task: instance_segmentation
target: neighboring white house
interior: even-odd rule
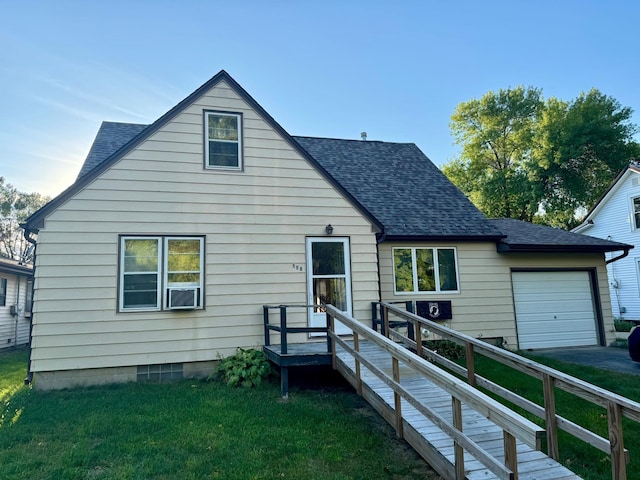
[[[636,248],[640,245],[640,165],[631,164],[628,168],[619,174],[605,193],[591,209],[582,224],[575,228],[574,232],[633,245],[636,247],[629,255],[607,265],[610,293],[613,315],[625,319],[640,320],[640,248]],[[606,255],[608,261],[619,256],[619,252],[611,252]]]
[[[5,258],[0,258],[0,349],[28,344],[29,340],[31,311],[31,301],[33,274],[33,268]]]
[[[416,307],[448,313],[439,317],[456,330],[517,348],[605,344],[612,340],[613,321],[608,295],[604,253],[629,249],[627,245],[511,220],[487,220],[414,144],[291,136],[223,70],[149,126],[106,122],[101,127],[75,183],[26,221],[26,235],[38,234],[33,326],[30,371],[39,389],[144,378],[152,369],[179,376],[207,375],[218,358],[232,353],[238,348],[263,345],[262,305],[318,305],[291,313],[288,320],[293,327],[324,323],[322,303],[333,303],[367,324],[371,322],[371,303],[384,300],[421,302]]]

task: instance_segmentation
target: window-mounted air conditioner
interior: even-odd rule
[[[198,287],[190,287],[188,288],[168,288],[168,309],[193,309],[198,307]]]

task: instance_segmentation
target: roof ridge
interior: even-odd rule
[[[381,140],[373,140],[351,139],[347,139],[331,137],[322,137],[302,135],[291,135],[292,138],[302,138],[320,140],[329,140],[349,142],[354,142],[366,144],[367,143],[381,143],[385,144],[406,145],[415,145],[415,142],[393,142]]]

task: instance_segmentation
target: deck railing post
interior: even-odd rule
[[[270,341],[269,320],[269,308],[267,305],[263,305],[263,318],[264,328],[265,342],[265,346],[270,346]]]
[[[395,423],[396,431],[398,438],[403,438],[403,426],[402,417],[401,396],[394,388]],[[393,379],[396,383],[400,384],[400,377],[399,362],[396,357],[392,357],[392,361]]]
[[[505,458],[505,466],[513,472],[513,480],[518,480],[517,448],[516,443],[516,439],[513,435],[506,431],[503,431],[504,452]]]
[[[330,325],[329,329],[332,334],[335,335],[335,319],[336,318],[331,315],[329,315],[329,319]],[[332,357],[332,368],[337,371],[337,355],[335,347],[333,350]]]
[[[372,329],[377,332],[378,330],[377,326],[378,320],[378,314],[377,316],[378,310],[378,303],[376,302],[371,302],[371,309]]]
[[[458,442],[454,441],[454,464],[456,480],[465,480],[464,454],[464,450],[462,446],[458,444]],[[452,396],[452,403],[453,425],[458,431],[462,432],[463,429],[461,401],[457,398]]]
[[[468,384],[474,387],[476,386],[475,366],[474,355],[474,346],[470,343],[466,343],[465,347],[466,359],[467,376]]]
[[[555,393],[555,379],[550,375],[545,373],[543,376],[543,391],[545,411],[545,424],[547,443],[547,455],[555,460],[559,460],[558,427],[556,414]]]
[[[407,331],[409,339],[414,340],[415,340],[416,336],[416,329],[414,329],[414,323],[408,320],[407,321]],[[410,313],[413,313],[413,302],[411,301],[406,301],[405,304],[405,310]]]
[[[607,405],[608,419],[609,439],[611,447],[612,476],[613,480],[626,480],[626,458],[624,450],[624,445],[622,429],[622,418],[620,405],[610,400]]]
[[[333,340],[330,334],[331,333],[332,333],[331,325],[332,325],[330,316],[327,312],[326,315],[326,327],[327,331],[326,335],[327,343],[327,352],[333,356],[333,351],[334,349],[333,344]]]
[[[423,357],[422,333],[422,330],[420,322],[418,320],[414,320],[415,335],[416,347],[416,354],[421,357]]]
[[[286,318],[286,306],[282,305],[279,307],[280,311],[280,326],[281,332],[280,330],[281,344],[281,354],[287,354],[287,341]]]
[[[389,314],[387,306],[383,305],[381,305],[381,310],[380,312],[382,317],[383,325],[383,330],[382,334],[389,339],[390,335],[390,329]]]
[[[361,366],[360,362],[356,357],[355,362],[356,384],[356,390],[358,395],[362,396],[363,391],[362,387]],[[354,348],[355,352],[360,352],[359,343],[359,336],[357,332],[353,333]]]

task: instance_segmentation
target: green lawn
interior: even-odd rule
[[[162,384],[143,383],[76,389],[52,392],[39,392],[23,386],[27,352],[0,353],[0,479],[360,479],[384,479],[435,478],[433,471],[403,442],[396,439],[392,429],[374,413],[368,405],[348,387],[307,390],[292,390],[288,401],[280,400],[278,383],[266,383],[255,389],[233,389],[218,383],[188,380]]]
[[[218,383],[187,380],[175,383],[118,385],[51,392],[38,392],[24,386],[26,351],[0,353],[0,479],[321,479],[385,479],[436,478],[435,474],[405,443],[396,439],[393,431],[351,388],[321,382],[326,387],[315,389],[292,389],[288,402],[280,400],[278,383],[266,383],[255,389],[233,389]],[[560,436],[561,462],[587,480],[611,479],[610,463],[607,455],[565,435]],[[533,359],[640,402],[640,377],[569,364],[543,358]],[[540,382],[489,360],[477,358],[477,372],[535,401],[540,401],[542,393]],[[606,436],[605,410],[558,391],[557,396],[559,413]],[[640,424],[624,420],[625,445],[630,451],[628,480],[640,478]]]
[[[527,355],[528,358],[636,401],[640,401],[640,377],[584,366],[559,361],[543,357]],[[559,438],[561,462],[582,477],[589,480],[611,480],[611,463],[608,455],[560,431]],[[492,360],[477,355],[475,360],[477,373],[500,384],[538,404],[543,406],[543,397],[542,382],[522,373],[513,370]],[[606,409],[591,404],[556,388],[556,397],[557,413],[608,439]],[[624,418],[623,423],[624,444],[630,453],[630,462],[627,466],[627,476],[629,480],[640,479],[640,424]],[[532,415],[522,412],[526,416],[534,420]]]

